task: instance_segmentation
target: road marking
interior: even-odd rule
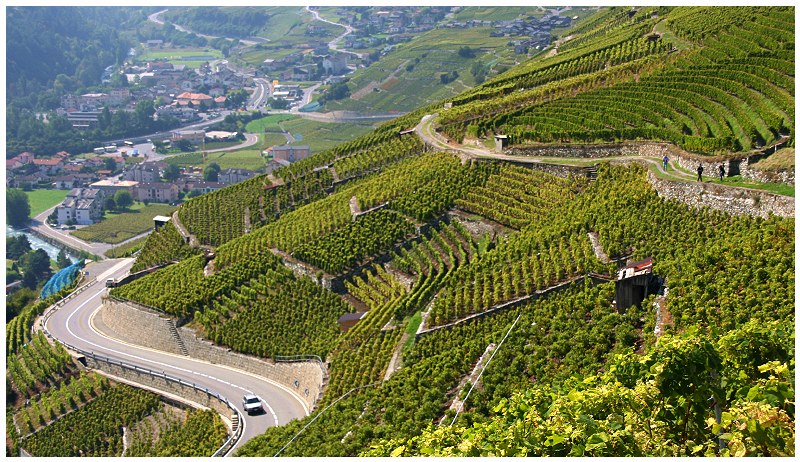
[[[65,325],[67,330],[73,337],[78,339],[101,350],[132,358],[140,361],[180,371],[186,373],[199,376],[204,376],[209,379],[216,381],[241,390],[245,393],[253,393],[251,390],[231,383],[210,375],[205,375],[195,371],[170,364],[157,361],[117,350],[97,344],[81,337],[71,330],[70,323],[73,317],[85,306],[98,296],[103,294],[103,289],[90,297],[75,309],[67,318]],[[270,411],[274,418],[275,426],[279,426],[279,421],[277,415],[272,407],[267,402],[261,399]],[[119,343],[116,339],[105,337],[112,341]]]

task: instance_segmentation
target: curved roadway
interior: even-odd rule
[[[69,345],[120,361],[166,374],[205,387],[226,397],[243,415],[243,434],[230,453],[248,440],[264,432],[269,427],[287,424],[290,420],[308,415],[308,409],[299,399],[285,388],[256,375],[223,366],[126,343],[100,333],[93,324],[93,319],[101,305],[101,299],[107,292],[103,281],[111,277],[118,279],[125,276],[133,263],[134,259],[117,259],[88,265],[86,269],[97,281],[68,301],[47,319],[46,328],[53,337]],[[242,410],[241,397],[248,392],[252,392],[262,398],[266,412],[259,415],[249,416]]]

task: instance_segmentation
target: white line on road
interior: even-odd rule
[[[80,339],[86,343],[100,349],[148,363],[180,371],[186,373],[201,376],[201,374],[192,370],[161,362],[117,350],[94,343],[75,334],[70,327],[71,319],[85,306],[98,296],[104,292],[101,290],[78,306],[68,317],[65,324],[68,332],[74,337]],[[228,382],[213,376],[205,375],[206,378],[216,381],[241,390],[245,393],[252,393],[252,391],[243,387]],[[265,402],[273,416],[276,426],[279,425],[277,415],[269,404]],[[109,338],[109,340],[121,343],[112,338]]]

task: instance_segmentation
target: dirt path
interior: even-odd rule
[[[463,163],[473,159],[489,159],[502,160],[525,163],[554,163],[579,166],[587,166],[601,161],[622,162],[638,161],[652,166],[665,178],[672,181],[691,182],[697,181],[694,173],[675,168],[676,160],[671,160],[666,171],[660,158],[648,156],[611,156],[598,159],[573,158],[569,159],[562,157],[538,157],[519,155],[511,155],[501,153],[475,145],[464,145],[451,140],[436,131],[433,126],[439,114],[430,114],[424,116],[415,128],[415,132],[423,141],[437,150],[449,152],[459,156]],[[715,183],[728,188],[734,188],[744,190],[760,191],[744,187]],[[781,140],[779,144],[785,141]]]

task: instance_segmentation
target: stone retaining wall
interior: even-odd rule
[[[180,327],[176,331],[186,348],[190,357],[248,372],[261,376],[282,385],[298,397],[312,410],[320,398],[326,384],[324,366],[317,362],[274,362],[244,355],[216,345],[209,341],[199,338],[193,330],[187,327]],[[170,318],[150,310],[128,303],[105,298],[100,313],[102,323],[114,332],[115,336],[126,342],[180,355],[182,354],[180,347],[170,328]]]
[[[671,157],[676,153],[674,147],[668,143],[644,142],[632,142],[628,143],[598,144],[590,144],[523,146],[517,146],[504,150],[504,154],[532,157],[553,157],[576,158],[600,158],[614,156],[646,156],[662,158],[666,154]]]
[[[585,169],[582,167],[571,165],[547,163],[545,162],[531,162],[521,159],[518,161],[505,158],[500,159],[484,158],[477,158],[476,162],[497,162],[505,164],[511,164],[539,171],[556,176],[567,178],[573,175],[585,175]]]
[[[198,337],[194,331],[187,327],[177,329],[191,357],[205,360],[213,364],[219,364],[258,375],[279,383],[301,398],[311,411],[322,396],[325,377],[321,363],[307,361],[297,362],[272,362],[249,356],[218,346],[207,340]]]
[[[590,284],[594,286],[600,284],[606,283],[611,281],[593,274],[578,276],[556,285],[513,300],[501,303],[483,311],[469,315],[465,317],[444,325],[431,327],[427,327],[425,319],[414,335],[418,341],[422,335],[444,329],[451,329],[455,326],[468,321],[478,318],[482,318],[503,311],[527,304],[540,298],[564,291],[578,284],[585,284],[588,277]]]
[[[760,161],[770,156],[766,154],[760,154],[751,156],[742,161],[740,171],[743,178],[749,179],[760,182],[776,182],[794,185],[795,183],[795,174],[794,170],[788,170],[772,172],[766,171],[761,171],[752,167]]]
[[[87,367],[101,371],[113,376],[138,384],[174,395],[205,407],[212,409],[229,420],[233,420],[233,411],[220,399],[190,385],[157,375],[152,375],[146,371],[135,370],[88,356],[85,357]]]
[[[169,318],[154,311],[150,311],[140,307],[135,309],[128,303],[105,298],[99,314],[103,324],[114,331],[116,337],[125,342],[144,346],[173,354],[182,354],[178,345],[170,332]]]
[[[785,217],[793,217],[795,213],[793,197],[777,195],[762,191],[725,187],[715,183],[699,182],[681,182],[662,179],[655,176],[652,172],[648,172],[648,179],[660,196],[669,199],[674,199],[692,206],[699,207],[704,206],[738,215],[748,214],[766,218],[771,213]]]
[[[772,153],[757,152],[750,154],[739,154],[732,157],[710,156],[697,155],[686,151],[670,143],[654,142],[628,142],[624,143],[601,144],[593,145],[589,144],[522,146],[512,147],[504,151],[504,154],[526,157],[542,157],[587,158],[596,159],[615,156],[645,156],[661,159],[665,155],[669,156],[671,162],[676,163],[685,169],[694,172],[701,163],[704,167],[704,175],[714,176],[718,175],[718,167],[721,163],[725,168],[725,176],[740,175],[744,178],[760,182],[778,182],[794,185],[794,171],[770,172],[765,172],[752,168],[757,162],[770,156]]]

